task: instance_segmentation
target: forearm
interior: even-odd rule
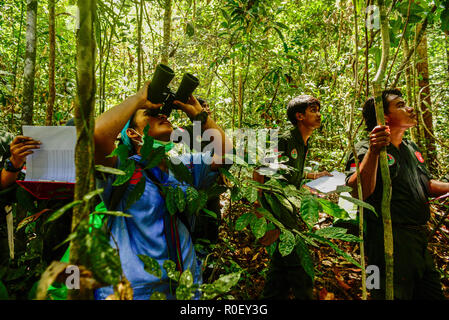
[[[362,187],[363,198],[364,200],[370,196],[374,192],[376,185],[377,172],[379,155],[372,152],[368,151],[360,164],[359,170]],[[355,172],[348,181],[347,185],[353,189],[352,194],[353,197],[358,197],[357,178],[357,172]]]
[[[430,196],[435,197],[437,197],[445,194],[449,192],[449,183],[447,183],[435,180],[430,180],[429,185],[429,190]]]
[[[108,165],[112,165],[113,160],[107,161],[106,156],[110,154],[114,150],[116,138],[127,122],[138,108],[139,104],[138,98],[134,95],[128,98],[118,105],[115,106],[102,114],[96,119],[94,135],[95,143],[95,155],[96,163],[99,163]]]
[[[0,190],[2,190],[7,188],[14,184],[19,174],[19,172],[10,172],[3,169],[2,169],[0,173]]]
[[[223,129],[219,126],[216,123],[211,117],[208,117],[207,120],[203,126],[203,131],[210,130],[215,130],[214,135],[213,133],[214,139],[213,143],[214,145],[214,149],[216,152],[217,156],[222,156],[228,153],[232,150],[232,143],[227,137]],[[219,136],[219,139],[214,138]]]

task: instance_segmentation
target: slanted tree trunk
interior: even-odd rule
[[[163,24],[163,43],[161,57],[161,63],[166,64],[168,64],[169,53],[170,51],[171,29],[172,4],[172,0],[165,0],[165,8]]]
[[[82,200],[86,194],[95,189],[94,172],[94,142],[93,138],[94,124],[95,90],[96,92],[95,71],[95,47],[94,24],[96,5],[95,0],[78,0],[79,16],[79,28],[77,32],[77,47],[76,51],[77,67],[77,94],[75,108],[75,123],[77,131],[77,140],[75,152],[76,177],[75,196],[75,200]],[[77,227],[82,220],[87,219],[93,207],[91,201],[88,201],[74,208],[73,212],[72,227],[72,232]],[[80,245],[76,239],[71,241],[70,258],[70,263],[74,265],[79,265],[80,252],[79,251]],[[69,297],[74,300],[91,298],[91,292],[82,288],[79,290],[69,290]]]
[[[46,117],[46,122],[45,122],[47,126],[51,126],[53,117],[55,98],[55,0],[48,0],[49,16],[49,76],[48,74],[49,80],[49,96],[47,104]]]
[[[391,181],[387,157],[386,148],[381,149],[380,158],[380,164],[383,187],[382,201],[381,206],[384,235],[385,265],[386,282],[385,286],[386,292],[386,300],[394,300],[393,273],[393,239],[391,215],[390,209],[391,199]],[[382,87],[389,58],[390,41],[389,32],[389,23],[386,16],[386,10],[384,0],[378,0],[377,3],[380,13],[380,22],[382,42],[382,56],[380,64],[375,77],[372,82],[374,98],[375,98],[376,117],[379,125],[385,125],[384,113],[382,103]]]
[[[27,0],[27,12],[26,43],[26,48],[25,63],[23,79],[24,83],[23,92],[22,117],[22,124],[26,124],[31,125],[33,122],[34,82],[36,55],[36,34],[37,12],[38,3],[37,0]]]
[[[431,100],[429,76],[427,45],[426,31],[424,33],[421,40],[417,47],[417,57],[418,61],[416,65],[418,79],[419,97],[420,105],[418,106],[423,118],[423,123],[422,123],[425,146],[423,150],[428,160],[429,165],[433,170],[436,163],[436,152],[435,141],[433,133],[433,125],[431,107]],[[419,33],[422,26],[418,23],[416,32]]]

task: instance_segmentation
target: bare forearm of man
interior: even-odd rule
[[[429,191],[431,196],[436,197],[443,195],[449,192],[449,183],[447,183],[435,180],[430,180],[429,185]]]
[[[0,179],[0,190],[6,189],[7,188],[14,184],[18,176],[19,172],[10,172],[3,169],[2,169],[0,173],[1,178]]]
[[[363,199],[365,200],[367,198],[374,192],[376,184],[379,154],[376,153],[369,150],[366,154],[362,161],[360,165],[360,175],[362,186]],[[349,179],[347,185],[352,188],[352,197],[358,197],[357,178],[357,173],[355,172]]]

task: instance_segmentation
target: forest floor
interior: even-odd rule
[[[265,248],[258,243],[252,233],[246,230],[242,232],[237,232],[230,228],[239,216],[250,211],[252,207],[242,202],[233,203],[229,209],[229,201],[224,200],[222,212],[223,219],[219,231],[219,241],[212,253],[211,259],[217,262],[212,273],[205,273],[215,280],[221,273],[227,273],[242,270],[242,275],[238,289],[233,290],[231,294],[236,299],[260,299],[264,287],[265,277],[268,267],[270,258]],[[323,245],[318,248],[311,248],[312,255],[316,266],[316,272],[313,295],[316,300],[362,300],[361,279],[361,269],[339,256],[332,248]],[[437,268],[441,274],[444,294],[449,300],[449,220],[446,218],[432,238],[428,247],[434,257]],[[359,247],[356,243],[332,240],[337,245],[356,260],[360,262]],[[432,217],[429,223],[429,230],[433,230],[445,212],[443,206],[431,205]],[[332,224],[332,217],[322,214],[319,227],[324,227]]]

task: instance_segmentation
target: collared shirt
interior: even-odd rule
[[[115,248],[115,241],[118,245],[123,272],[132,285],[135,300],[148,300],[154,291],[165,293],[168,299],[175,298],[170,294],[169,279],[165,270],[162,266],[164,261],[168,259],[169,255],[164,230],[164,217],[168,214],[164,200],[160,194],[158,188],[143,170],[136,169],[129,185],[116,209],[132,215],[130,218],[123,217],[109,216],[108,224],[114,238],[110,243]],[[188,167],[192,174],[195,187],[201,189],[207,188],[215,181],[217,173],[210,170],[211,155],[203,153],[181,155],[179,159]],[[184,270],[190,269],[194,279],[194,283],[201,284],[202,280],[201,273],[201,264],[196,255],[190,234],[186,226],[178,219],[177,223]],[[177,181],[171,173],[167,174],[158,168],[149,169],[163,185],[178,186],[185,192],[188,186]],[[143,263],[139,258],[139,254],[146,255],[155,259],[159,262],[162,272],[162,278],[158,278],[145,271]],[[145,175],[145,188],[141,197],[126,210],[126,201],[129,194],[143,175]],[[112,192],[112,184],[115,177],[111,176],[107,181],[98,181],[101,187],[104,187],[103,199],[107,204]],[[112,286],[98,289],[95,294],[97,299],[104,299],[113,292]],[[130,158],[139,162],[140,156],[136,155]]]
[[[428,202],[429,192],[428,188],[431,177],[420,151],[414,143],[408,140],[404,139],[397,149],[392,143],[387,148],[387,155],[392,185],[391,212],[391,216],[393,224],[423,225],[427,222],[430,216],[430,211]],[[383,188],[380,168],[379,164],[376,179],[376,184],[374,192],[365,201],[374,207],[379,217],[378,219],[371,211],[366,216],[368,220],[381,222],[381,210],[382,192]],[[368,140],[363,140],[356,144],[355,148],[360,162],[368,151],[369,145]],[[355,160],[351,152],[346,165],[347,181],[355,170]]]
[[[283,156],[288,156],[288,161],[286,164],[296,169],[295,171],[291,171],[284,175],[290,184],[300,187],[301,183],[303,179],[305,160],[308,150],[308,144],[309,143],[305,144],[302,136],[298,128],[294,126],[294,128],[287,131],[279,137],[278,146],[279,152],[283,152]]]

